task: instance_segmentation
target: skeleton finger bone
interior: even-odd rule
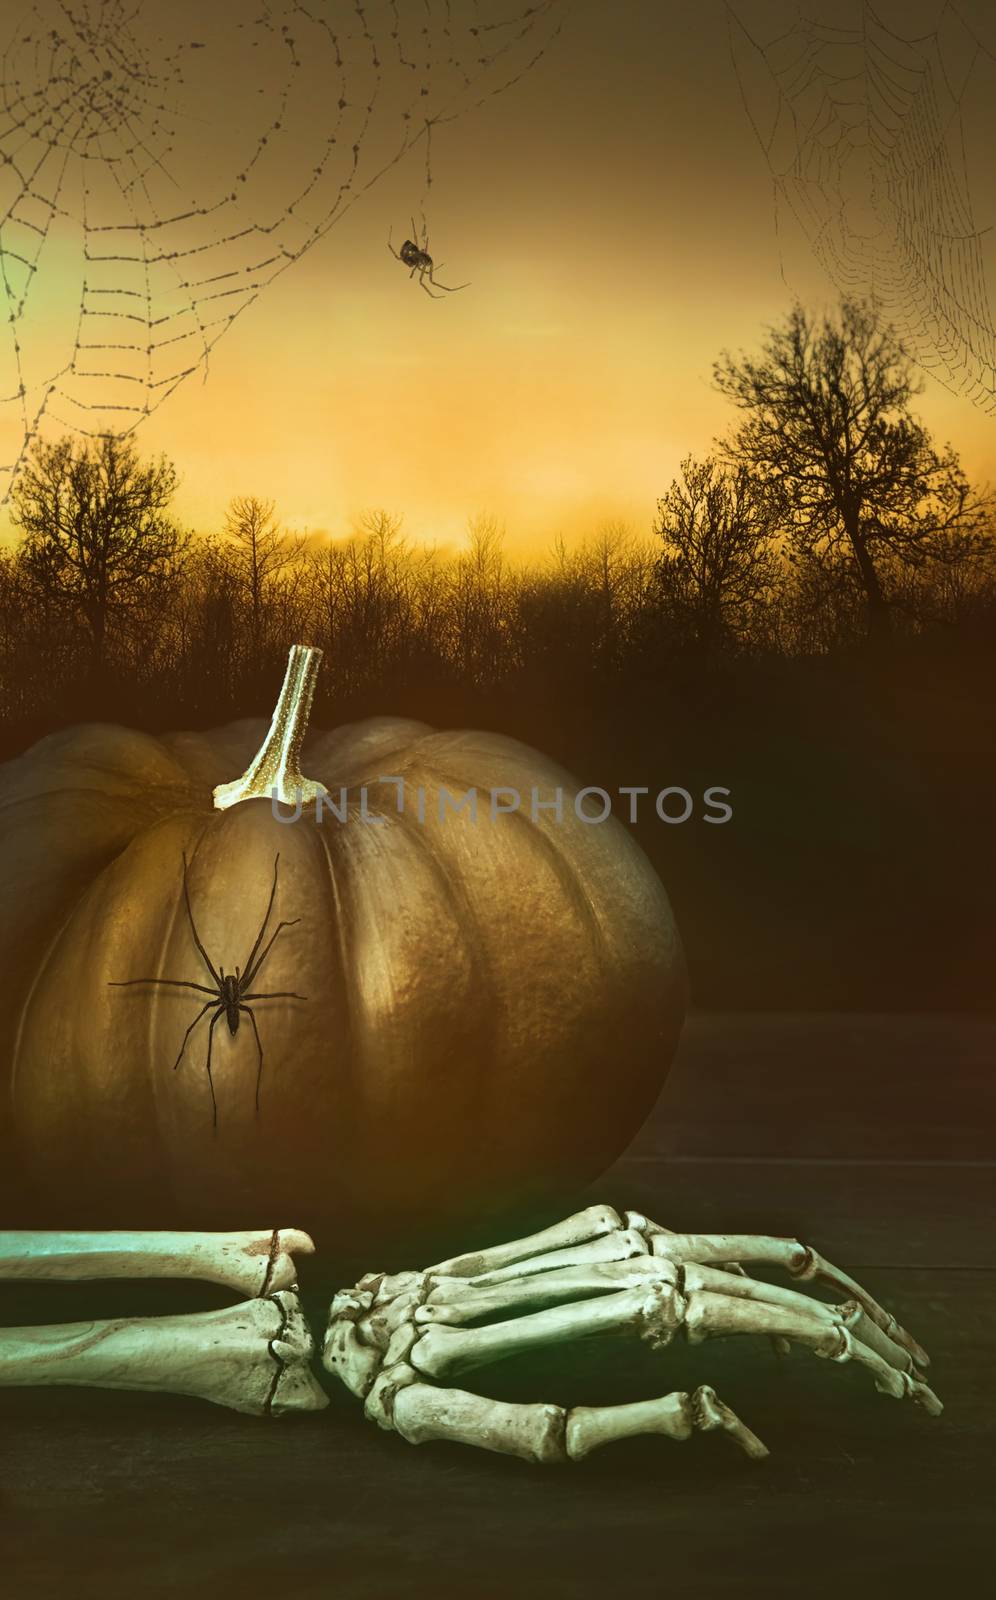
[[[913,1377],[912,1370],[898,1367],[899,1351],[893,1361],[856,1338],[844,1318],[861,1308],[834,1308],[811,1300],[794,1307],[740,1299],[730,1295],[702,1291],[689,1293],[683,1322],[690,1342],[698,1342],[712,1336],[741,1333],[761,1333],[807,1346],[818,1355],[841,1363],[853,1359],[871,1372],[877,1389],[896,1398],[913,1398],[932,1414],[940,1414],[941,1403],[927,1386]]]
[[[484,1250],[452,1258],[429,1269],[431,1276],[476,1277],[483,1273],[553,1251],[585,1243],[625,1227],[622,1216],[610,1206],[595,1205],[530,1236]]]
[[[484,1316],[528,1308],[537,1309],[625,1288],[636,1288],[648,1282],[678,1282],[678,1269],[649,1257],[639,1259],[570,1266],[544,1273],[477,1286],[478,1280],[433,1279],[423,1302],[415,1311],[415,1323],[465,1324]]]
[[[894,1346],[891,1360],[857,1339],[846,1325],[841,1309],[794,1296],[795,1304],[696,1289],[685,1294],[663,1281],[474,1328],[466,1328],[422,1321],[422,1333],[407,1356],[413,1369],[433,1378],[443,1378],[563,1340],[584,1338],[599,1334],[633,1331],[656,1348],[663,1348],[681,1326],[692,1343],[723,1334],[751,1333],[783,1338],[810,1348],[815,1354],[838,1361],[853,1359],[870,1370],[877,1388],[897,1398],[911,1397],[933,1412],[940,1404],[930,1390],[899,1365],[904,1353]]]
[[[648,1236],[653,1254],[675,1262],[756,1264],[778,1266],[800,1281],[821,1283],[859,1302],[874,1323],[909,1352],[918,1366],[929,1366],[929,1358],[918,1343],[901,1326],[859,1283],[823,1258],[809,1246],[793,1238],[758,1235],[705,1235],[672,1233],[636,1213],[626,1213],[626,1225]]]
[[[805,1318],[818,1313],[830,1326],[845,1326],[898,1370],[914,1373],[912,1357],[871,1322],[856,1301],[845,1307],[828,1306],[794,1290],[719,1269],[690,1265],[678,1267],[654,1257],[569,1267],[508,1281],[503,1274],[489,1275],[488,1286],[476,1287],[480,1280],[429,1279],[413,1314],[416,1325],[441,1324],[459,1326],[490,1317],[547,1307],[654,1282],[675,1285],[684,1295],[703,1290],[798,1312]],[[375,1336],[386,1311],[375,1311],[361,1321],[361,1328]],[[781,1346],[789,1343],[784,1333],[771,1335]],[[391,1310],[402,1302],[390,1301]]]
[[[543,1253],[524,1261],[519,1261],[478,1273],[464,1280],[475,1286],[493,1285],[530,1275],[544,1274],[561,1267],[583,1266],[595,1263],[629,1261],[638,1257],[649,1257],[651,1253],[647,1240],[636,1229],[621,1229],[601,1238]]]
[[[162,1392],[196,1397],[255,1416],[322,1410],[329,1401],[310,1367],[314,1343],[296,1296],[287,1290],[213,1312],[151,1319],[125,1319],[47,1327],[0,1330],[0,1386],[65,1385]]]
[[[636,1288],[540,1311],[519,1318],[470,1329],[428,1324],[411,1353],[410,1362],[418,1371],[435,1378],[461,1372],[560,1341],[633,1330],[657,1348],[667,1343],[681,1324],[683,1312],[682,1297],[666,1282],[651,1282]]]
[[[639,1435],[658,1434],[682,1442],[698,1431],[724,1430],[753,1459],[763,1459],[769,1452],[707,1386],[690,1393],[675,1392],[660,1399],[619,1406],[563,1408],[542,1404],[527,1405],[489,1401],[464,1390],[439,1388],[416,1382],[399,1389],[393,1403],[393,1427],[411,1444],[443,1440],[468,1444],[546,1465],[579,1460],[604,1444]]]
[[[452,1259],[429,1270],[435,1275],[471,1278],[477,1280],[515,1264],[520,1269],[513,1275],[522,1276],[525,1271],[545,1271],[557,1263],[537,1260],[559,1251],[587,1246],[596,1259],[618,1259],[642,1249],[677,1264],[724,1265],[731,1269],[744,1263],[778,1266],[803,1282],[819,1282],[857,1301],[875,1324],[909,1352],[919,1367],[929,1366],[929,1358],[915,1339],[857,1282],[799,1240],[775,1236],[744,1234],[695,1234],[674,1232],[632,1210],[621,1214],[608,1205],[594,1205],[543,1231],[507,1244]],[[612,1245],[607,1237],[616,1234],[619,1243]],[[522,1262],[537,1262],[524,1269]]]
[[[696,1431],[724,1431],[753,1459],[763,1459],[770,1453],[763,1444],[719,1398],[710,1386],[701,1386],[692,1393],[674,1392],[662,1398],[615,1406],[573,1408],[567,1415],[566,1436],[567,1454],[573,1460],[580,1459],[603,1445],[639,1435],[661,1434],[676,1440],[686,1440]]]
[[[214,1283],[249,1296],[263,1296],[296,1286],[298,1276],[293,1256],[314,1253],[314,1245],[308,1234],[296,1229],[269,1229],[235,1233],[117,1232],[94,1233],[26,1232],[0,1232],[0,1279],[47,1281],[84,1281],[98,1279],[189,1279]]]

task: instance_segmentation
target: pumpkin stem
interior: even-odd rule
[[[224,810],[246,800],[258,798],[273,799],[293,807],[328,792],[322,783],[304,778],[300,768],[300,751],[307,729],[322,650],[314,646],[294,645],[290,651],[286,673],[268,733],[259,751],[242,778],[215,787],[213,794],[214,808]]]

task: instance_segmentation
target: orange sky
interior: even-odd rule
[[[646,532],[657,500],[686,451],[702,452],[730,420],[730,411],[710,387],[710,364],[723,347],[753,346],[763,323],[784,313],[793,289],[815,306],[834,294],[803,241],[775,237],[770,177],[745,119],[727,49],[723,7],[578,0],[563,38],[521,85],[436,134],[429,218],[432,252],[447,263],[442,278],[472,286],[437,303],[421,293],[386,249],[389,226],[402,238],[422,192],[423,170],[416,154],[387,174],[321,242],[270,287],[213,351],[207,380],[189,379],[139,433],[143,450],[168,452],[183,474],[177,511],[195,529],[215,530],[235,492],[272,497],[289,528],[344,532],[364,509],[382,506],[402,513],[411,534],[447,543],[459,538],[469,516],[485,510],[505,523],[512,548],[529,550],[591,531],[609,517]],[[930,383],[920,409],[937,434],[954,442],[973,475],[996,478],[996,421]],[[993,214],[993,178],[981,162],[974,197],[980,223]]]

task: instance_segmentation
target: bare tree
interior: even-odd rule
[[[658,503],[658,516],[653,530],[664,544],[657,566],[658,598],[666,621],[680,642],[691,643],[708,653],[730,643],[743,643],[752,636],[758,615],[777,581],[779,568],[771,500],[758,492],[747,467],[726,467],[714,456],[697,461],[688,456],[681,464],[681,473]]]
[[[866,601],[853,565],[832,558],[824,559],[827,553],[814,550],[803,554],[792,552],[786,554],[777,605],[770,614],[771,629],[778,649],[786,656],[827,655],[849,649],[867,637]]]
[[[274,502],[250,495],[234,497],[228,507],[225,524],[225,534],[237,545],[248,600],[252,650],[257,659],[261,648],[266,594],[271,582],[292,560],[286,539],[276,519]]]
[[[548,681],[584,680],[589,686],[594,678],[605,681],[620,670],[638,632],[638,618],[647,600],[654,569],[654,552],[650,541],[637,540],[623,522],[611,521],[601,525],[593,536],[571,545],[561,535],[555,540],[548,562],[523,572],[514,572],[508,587],[513,600],[518,665],[543,675]]]
[[[104,666],[111,624],[138,615],[167,584],[184,552],[185,540],[169,513],[177,484],[176,468],[164,457],[143,465],[132,441],[105,437],[91,443],[78,444],[68,437],[56,443],[39,443],[11,493],[11,520],[25,535],[21,553],[21,569],[44,601],[58,605],[83,622],[88,637],[91,672],[99,676]]]
[[[890,597],[883,577],[889,560],[913,567],[930,560],[957,560],[981,542],[986,501],[972,492],[952,447],[936,451],[924,426],[912,415],[911,402],[919,387],[909,355],[875,304],[844,300],[836,317],[812,318],[797,304],[782,325],[769,330],[760,359],[723,355],[714,370],[718,387],[745,415],[732,444],[731,459],[747,468],[769,495],[795,549],[802,555],[818,550],[852,566],[864,596],[869,636],[880,638],[890,631]],[[952,545],[955,532],[965,537]]]
[[[302,598],[313,635],[321,641],[328,655],[329,676],[342,694],[400,678],[415,659],[439,654],[440,640],[445,628],[444,608],[445,592],[436,552],[405,539],[400,518],[384,510],[365,512],[353,534],[314,546],[307,558]]]
[[[501,677],[505,663],[507,627],[504,601],[508,575],[504,546],[504,530],[494,517],[482,512],[468,521],[468,547],[456,558],[451,571],[451,590],[456,651],[455,669],[466,683],[496,682]]]
[[[603,669],[616,670],[621,664],[626,649],[632,638],[632,622],[646,599],[654,571],[653,548],[646,539],[637,540],[625,522],[614,520],[601,525],[592,540],[583,544],[575,554],[575,563],[596,598],[596,663]]]
[[[16,644],[17,632],[16,623],[19,609],[17,575],[11,551],[0,548],[0,661],[6,662],[12,658]]]
[[[983,611],[990,611],[996,588],[996,562],[992,545],[980,549],[976,541],[954,533],[950,538],[953,546],[944,559],[913,567],[896,563],[888,577],[896,611],[902,613],[907,626],[918,632],[937,624],[946,629],[972,625]]]

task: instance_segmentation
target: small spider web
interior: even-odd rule
[[[967,397],[989,415],[996,415],[996,336],[986,278],[983,233],[974,220],[965,149],[963,114],[966,93],[977,67],[990,53],[951,3],[943,3],[932,30],[906,38],[885,23],[870,3],[861,5],[856,27],[835,26],[796,11],[788,26],[760,40],[728,6],[731,52],[747,111],[772,173],[777,208],[788,207],[825,271],[842,295],[875,299],[919,364],[948,390]]]
[[[517,83],[546,52],[563,26],[566,0],[310,0],[61,0],[35,0],[22,13],[0,55],[0,308],[6,307],[6,326],[0,333],[0,498],[4,498],[35,438],[60,431],[91,437],[128,435],[197,371],[205,375],[216,343],[277,276],[300,259],[388,169],[421,143],[429,189],[431,133]]]

